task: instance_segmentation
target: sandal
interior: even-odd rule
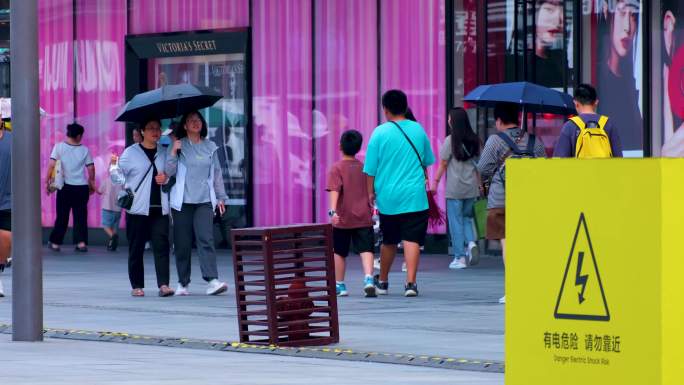
[[[167,297],[172,296],[175,294],[174,290],[173,290],[166,285],[162,285],[159,289],[159,294],[158,292],[159,297]]]
[[[144,293],[143,289],[139,288],[135,289],[133,289],[131,293],[131,296],[136,297],[144,297]]]

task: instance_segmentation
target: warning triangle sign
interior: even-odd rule
[[[558,319],[586,320],[597,321],[610,321],[610,315],[605,294],[585,217],[582,212],[575,233],[554,313],[554,317]]]

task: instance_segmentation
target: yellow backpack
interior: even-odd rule
[[[596,123],[596,127],[587,127],[587,123],[584,122],[581,117],[575,116],[570,119],[579,129],[575,146],[575,157],[583,159],[602,158],[608,158],[612,157],[612,152],[610,140],[604,128],[608,120],[608,116],[601,116],[598,122],[592,122]]]

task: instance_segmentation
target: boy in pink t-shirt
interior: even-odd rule
[[[373,267],[374,237],[372,217],[372,208],[368,194],[366,176],[363,172],[363,164],[354,156],[360,151],[363,140],[362,136],[357,130],[350,130],[343,133],[340,140],[340,149],[342,153],[342,160],[332,165],[329,171],[326,189],[329,193],[330,209],[328,213],[333,225],[333,238],[335,258],[336,289],[338,296],[347,296],[348,292],[344,281],[346,269],[346,260],[352,243],[354,252],[360,254],[364,272],[364,291],[366,297],[376,297],[376,292],[372,277]]]

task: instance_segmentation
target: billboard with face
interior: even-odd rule
[[[598,22],[598,45],[597,66],[595,75],[599,97],[599,113],[607,115],[618,130],[626,156],[643,156],[643,121],[642,58],[643,23],[641,19],[643,6],[639,0],[606,0],[597,2]]]

